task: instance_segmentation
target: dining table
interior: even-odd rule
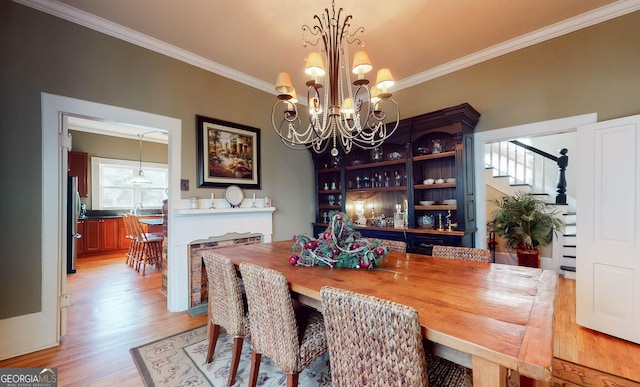
[[[295,241],[278,241],[269,243],[220,248],[210,251],[215,255],[227,258],[237,266],[244,262],[255,264],[282,272],[289,284],[293,296],[303,303],[321,310],[320,289],[324,286],[336,287],[407,305],[417,310],[423,336],[429,344],[427,348],[435,354],[471,368],[475,387],[487,387],[506,386],[508,370],[514,370],[537,386],[550,386],[553,351],[553,336],[557,275],[554,271],[510,265],[450,259],[419,254],[390,251],[374,268],[366,269],[338,268],[326,266],[297,266],[289,263]]]

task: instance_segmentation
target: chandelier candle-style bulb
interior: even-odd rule
[[[308,55],[306,63],[305,73],[312,76],[312,81],[317,82],[319,76],[324,76],[325,74],[324,64],[320,53],[316,52],[312,52]]]
[[[289,73],[285,72],[279,73],[276,81],[275,90],[279,92],[282,96],[290,93],[294,90],[291,79]]]
[[[371,61],[366,51],[357,51],[354,55],[352,72],[358,75],[358,80],[360,81],[364,80],[364,74],[372,70],[373,68]],[[354,82],[354,84],[358,84],[358,82]],[[367,81],[365,84],[369,82]]]
[[[376,86],[382,91],[379,95],[380,98],[389,98],[392,94],[388,92],[388,88],[393,86],[395,83],[390,71],[387,67],[382,69],[378,70],[376,81]]]
[[[342,105],[341,112],[342,113],[344,114],[346,119],[351,119],[353,114],[355,113],[355,111],[353,107],[353,103],[351,98],[345,98]]]

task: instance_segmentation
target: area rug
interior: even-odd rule
[[[227,384],[233,341],[227,334],[221,331],[215,351],[212,363],[206,364],[205,359],[208,346],[206,335],[206,325],[135,348],[130,350],[139,372],[146,386],[226,386]],[[319,358],[299,375],[299,386],[330,386],[330,375],[328,354]],[[286,374],[267,357],[263,355],[260,367],[260,373],[258,379],[258,386],[286,386]],[[234,386],[244,386],[248,385],[251,349],[249,340],[244,340],[241,358]]]

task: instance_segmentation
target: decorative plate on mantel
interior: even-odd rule
[[[235,185],[232,185],[228,186],[225,193],[225,197],[232,207],[238,207],[242,202],[244,198],[243,192],[242,192],[241,188]]]

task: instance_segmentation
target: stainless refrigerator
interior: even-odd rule
[[[74,176],[68,176],[67,199],[67,273],[76,273],[77,247],[76,240],[82,236],[77,231],[77,226],[80,215],[81,204],[78,189],[78,177]]]

